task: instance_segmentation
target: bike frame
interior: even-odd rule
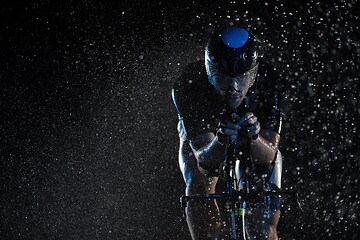
[[[190,200],[199,199],[219,199],[225,201],[226,209],[228,215],[227,219],[228,235],[228,240],[247,240],[248,238],[246,233],[245,218],[247,207],[247,201],[257,196],[268,196],[293,195],[299,205],[297,192],[293,191],[284,191],[277,187],[270,189],[265,188],[260,192],[250,192],[249,183],[249,179],[241,179],[243,185],[241,189],[239,185],[240,180],[237,175],[236,172],[240,166],[235,164],[236,160],[235,155],[235,149],[234,145],[227,143],[225,150],[225,155],[223,175],[226,181],[226,192],[221,194],[198,195],[182,196],[180,200],[182,205]]]

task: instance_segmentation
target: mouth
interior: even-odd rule
[[[232,103],[237,102],[241,100],[241,96],[234,95],[230,95],[227,97],[227,101],[230,103]]]
[[[228,98],[227,99],[229,103],[234,103],[240,101],[240,97],[230,97]]]

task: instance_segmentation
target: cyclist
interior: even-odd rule
[[[248,31],[237,27],[229,27],[215,33],[210,39],[205,49],[205,65],[200,62],[189,64],[174,85],[172,95],[179,117],[178,130],[180,139],[179,158],[179,163],[186,186],[185,195],[206,194],[214,194],[222,169],[225,156],[225,149],[228,144],[236,145],[235,157],[239,159],[245,159],[241,165],[242,173],[251,179],[251,189],[255,191],[264,187],[270,188],[273,183],[280,188],[281,168],[281,155],[278,150],[283,114],[282,82],[278,74],[266,63],[260,60],[259,50],[255,41]],[[281,203],[280,198],[275,196],[267,197],[260,196],[249,202],[247,232],[257,239],[277,239],[277,225],[280,217]],[[219,234],[222,223],[218,204],[215,199],[188,200],[186,211],[186,218],[191,235],[193,239],[215,239]]]

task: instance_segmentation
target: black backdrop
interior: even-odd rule
[[[187,63],[203,58],[203,49],[207,39],[216,28],[234,24],[249,27],[262,43],[265,59],[278,69],[287,83],[289,96],[287,120],[284,126],[281,147],[284,157],[284,187],[298,189],[305,212],[301,212],[292,201],[286,201],[278,232],[283,239],[358,239],[359,205],[359,152],[358,148],[359,96],[359,20],[356,10],[360,7],[357,1],[318,2],[320,1],[278,1],[273,2],[233,1],[202,4],[195,1],[172,2],[168,1],[105,1],[98,3],[87,1],[70,1],[55,3],[48,1],[31,2],[9,1],[2,2],[0,21],[1,147],[1,239],[190,239],[178,200],[185,188],[177,163],[178,140],[176,131],[177,117],[170,96],[172,84]]]

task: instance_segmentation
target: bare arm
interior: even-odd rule
[[[240,126],[230,122],[227,122],[224,127],[219,129],[215,135],[213,132],[209,132],[202,134],[198,135],[196,138],[190,141],[190,145],[197,160],[200,166],[205,169],[218,169],[220,165],[225,159],[225,146],[229,138],[233,138],[237,136]]]
[[[259,136],[256,140],[251,140],[251,145],[250,143],[251,148],[250,151],[255,163],[261,165],[268,165],[272,163],[274,161],[280,139],[280,135],[270,130],[261,130]]]
[[[251,140],[250,148],[250,152],[253,157],[256,164],[262,165],[266,165],[270,164],[274,161],[280,139],[280,135],[270,130],[260,130],[260,125],[255,117],[251,112],[240,118],[238,124],[235,124],[228,122],[224,130],[224,132],[219,135],[219,130],[216,135],[212,132],[203,133],[199,135],[189,143],[200,166],[205,169],[217,169],[224,160],[225,148],[224,135],[226,139],[232,136],[236,136],[241,128],[243,132],[245,131],[250,140],[253,135],[259,134],[257,140]]]
[[[238,120],[238,124],[242,127],[241,132],[250,139],[250,153],[254,159],[254,162],[259,165],[269,165],[274,161],[280,140],[280,135],[273,131],[265,129],[261,129],[258,121],[256,115],[255,117],[253,113],[249,112],[241,117],[235,113],[234,117]],[[254,141],[253,138],[256,134],[258,136]]]
[[[200,166],[207,169],[211,169],[218,168],[224,159],[225,148],[225,144],[221,143],[216,135],[212,132],[208,132],[197,136],[194,140],[190,141],[190,145],[197,160]]]

